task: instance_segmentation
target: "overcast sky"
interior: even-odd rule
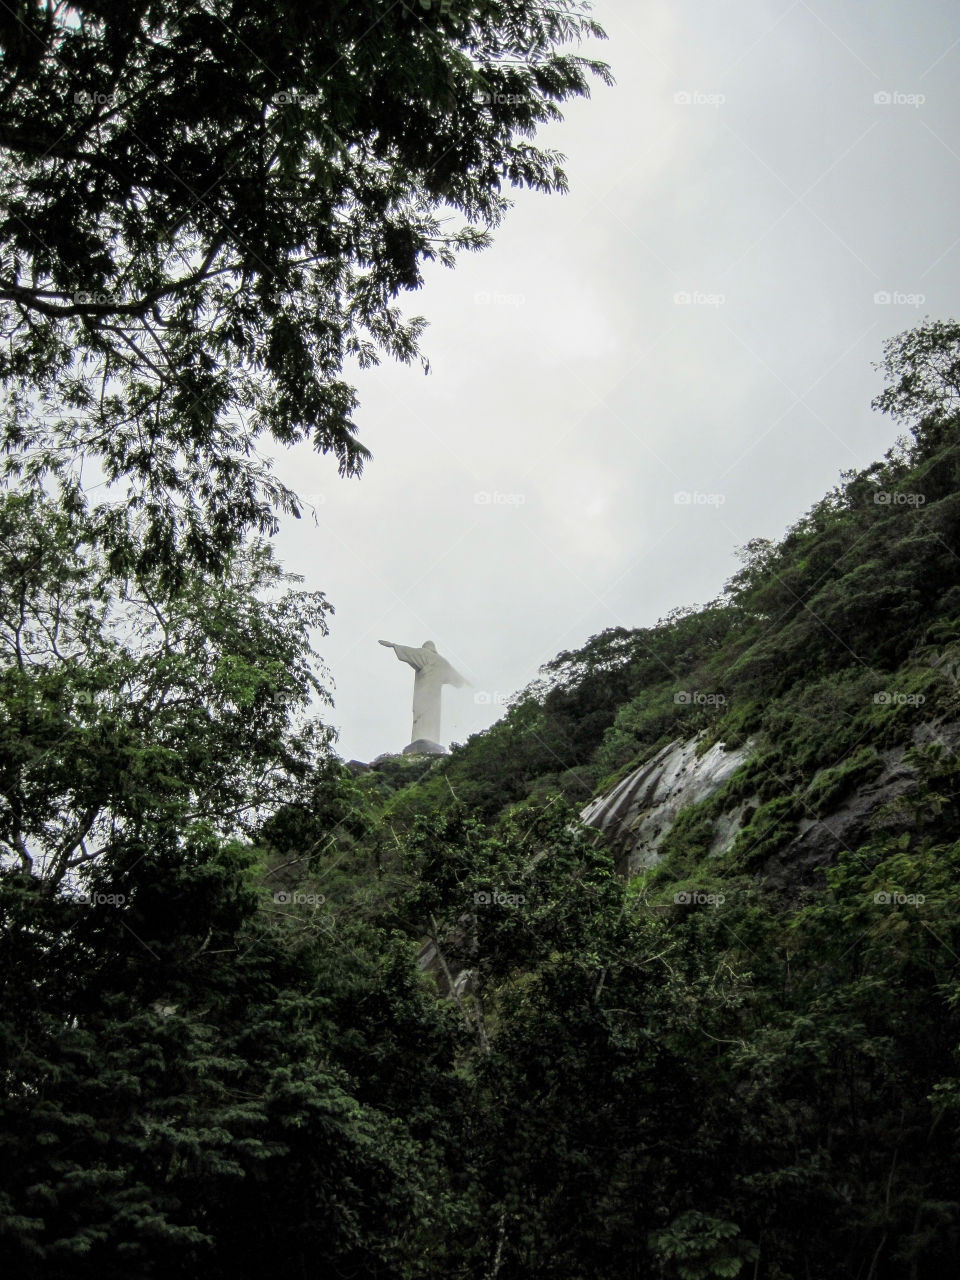
[[[278,474],[318,505],[319,522],[286,520],[276,542],[282,560],[336,606],[330,635],[318,645],[332,673],[340,754],[365,761],[409,742],[413,675],[377,639],[417,646],[429,638],[475,687],[444,690],[443,738],[460,742],[500,717],[505,699],[536,676],[541,663],[610,626],[649,626],[675,606],[711,600],[738,565],[734,549],[755,536],[776,537],[838,481],[841,470],[868,465],[894,441],[896,425],[871,410],[883,340],[925,318],[956,316],[960,261],[960,10],[956,3],[849,0],[740,0],[598,0],[594,8],[610,39],[588,51],[610,62],[618,84],[568,108],[566,120],[539,138],[564,152],[571,191],[565,198],[520,194],[492,249],[431,273],[424,291],[405,297],[405,310],[431,321],[423,344],[433,372],[395,366],[358,374],[360,438],[375,454],[360,480],[339,480],[334,463],[301,447],[277,458]]]

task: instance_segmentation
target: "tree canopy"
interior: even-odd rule
[[[201,825],[227,836],[242,834],[261,820],[263,810],[294,799],[329,742],[329,734],[307,710],[312,697],[329,703],[329,693],[316,674],[311,632],[325,634],[329,604],[320,592],[301,592],[261,543],[233,552],[223,575],[192,571],[174,594],[140,568],[118,578],[79,513],[62,511],[33,493],[4,496],[0,509],[0,863],[13,863],[52,890],[103,857],[137,846],[142,852]]]
[[[0,12],[0,376],[6,389],[0,428],[9,470],[80,489],[83,463],[148,517],[152,531],[143,552],[174,573],[185,555],[209,566],[246,528],[273,529],[279,510],[297,511],[297,497],[276,481],[254,448],[259,436],[286,445],[305,440],[335,457],[341,474],[358,473],[368,452],[357,436],[349,371],[389,357],[419,359],[423,319],[404,318],[394,300],[422,284],[424,264],[484,246],[509,205],[510,186],[560,192],[566,186],[558,154],[535,146],[534,132],[607,68],[565,47],[601,33],[582,0],[138,0],[128,4],[27,2]]]

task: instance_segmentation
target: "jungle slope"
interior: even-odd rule
[[[367,805],[380,875],[396,894],[383,917],[428,945],[423,953],[475,1042],[470,1074],[490,1110],[491,1133],[481,1141],[499,1276],[940,1277],[960,1247],[960,914],[960,760],[955,752],[960,712],[960,328],[931,323],[887,345],[888,388],[876,402],[911,427],[880,462],[843,480],[777,543],[756,539],[743,550],[743,566],[718,600],[641,630],[611,629],[553,660],[498,723],[437,762],[386,763],[354,780]],[[624,883],[602,841],[573,821],[584,804],[672,741],[749,745],[748,759],[713,796],[680,814],[659,849],[661,861]],[[855,846],[837,840],[829,858],[794,866],[784,857],[801,823],[814,829],[862,785],[880,779],[894,756],[912,781],[880,795]],[[714,818],[750,796],[747,821],[725,854],[711,856]]]

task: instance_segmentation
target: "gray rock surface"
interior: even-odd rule
[[[584,823],[608,835],[620,870],[630,876],[659,862],[658,848],[680,811],[708,797],[749,757],[751,743],[729,752],[718,742],[698,758],[697,749],[700,737],[668,744],[649,761],[627,775],[616,787],[593,801],[580,812]],[[724,825],[718,824],[718,852],[730,845],[739,829],[739,823],[733,817]]]
[[[833,862],[842,849],[854,850],[870,838],[880,809],[908,796],[917,789],[918,779],[915,771],[904,759],[911,746],[937,742],[953,753],[960,744],[960,722],[918,725],[910,743],[880,752],[884,768],[877,777],[856,787],[823,817],[803,817],[797,822],[797,835],[773,854],[762,867],[760,873],[772,887],[789,891],[796,886],[811,883],[818,879],[822,868]],[[885,820],[884,828],[897,827],[894,820]]]
[[[719,743],[697,758],[698,737],[670,744],[608,791],[592,800],[581,812],[582,821],[607,835],[620,872],[631,875],[660,861],[658,849],[680,811],[707,798],[750,756],[751,742],[729,753]],[[804,816],[796,824],[796,834],[772,854],[758,871],[771,887],[791,892],[814,882],[842,849],[854,849],[869,838],[880,809],[910,795],[917,788],[917,775],[904,758],[912,745],[939,742],[953,752],[960,746],[960,722],[918,725],[912,742],[882,751],[883,770],[879,775],[855,787],[823,816]],[[718,855],[731,847],[739,831],[749,822],[760,798],[748,797],[716,818],[709,855]],[[838,762],[824,761],[825,768]]]

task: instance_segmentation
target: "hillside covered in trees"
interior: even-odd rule
[[[679,609],[651,628],[609,630],[550,660],[498,723],[441,758],[393,757],[355,766],[337,756],[328,676],[320,655],[332,603],[282,569],[270,538],[300,504],[256,449],[309,443],[348,476],[364,464],[346,368],[421,359],[422,320],[402,316],[395,299],[422,284],[424,266],[485,245],[509,207],[506,189],[564,190],[560,156],[534,145],[535,132],[608,70],[567,47],[602,33],[579,0],[309,3],[41,4],[0,11],[0,457],[0,1267],[16,1280],[233,1280],[271,1275],[362,1280],[822,1280],[941,1280],[960,1254],[960,696],[960,324],[933,320],[888,341],[878,404],[905,432],[880,462],[842,481],[779,541],[750,541],[737,574],[708,606]],[[648,864],[627,871],[606,837],[580,820],[582,808],[674,742],[742,749],[745,760],[715,792],[677,814]],[[861,838],[793,864],[790,844],[866,784],[878,791]],[[728,848],[715,852],[714,819],[739,803],[742,821]]]
[[[68,516],[10,496],[4,505],[4,626],[25,656],[4,673],[5,844],[37,852],[2,879],[5,1086],[1,1254],[14,1275],[252,1275],[281,1265],[298,1274],[491,1277],[944,1276],[960,1242],[960,935],[956,891],[960,862],[960,659],[959,326],[932,322],[889,343],[880,404],[909,425],[882,462],[843,480],[777,543],[754,541],[719,599],[638,631],[611,630],[554,659],[495,726],[442,758],[388,758],[360,770],[338,760],[323,729],[291,714],[311,687],[305,633],[322,622],[324,602],[278,582],[266,548],[171,597],[120,595]],[[625,878],[599,836],[576,819],[584,802],[669,742],[698,735],[701,743],[751,744],[747,760],[714,796],[678,815],[653,866]],[[876,808],[868,838],[818,868],[765,870],[802,819],[817,821],[899,744],[919,784]],[[747,793],[761,800],[723,857],[708,853],[709,813]],[[212,793],[233,834],[197,813]],[[38,658],[55,633],[58,663]]]

